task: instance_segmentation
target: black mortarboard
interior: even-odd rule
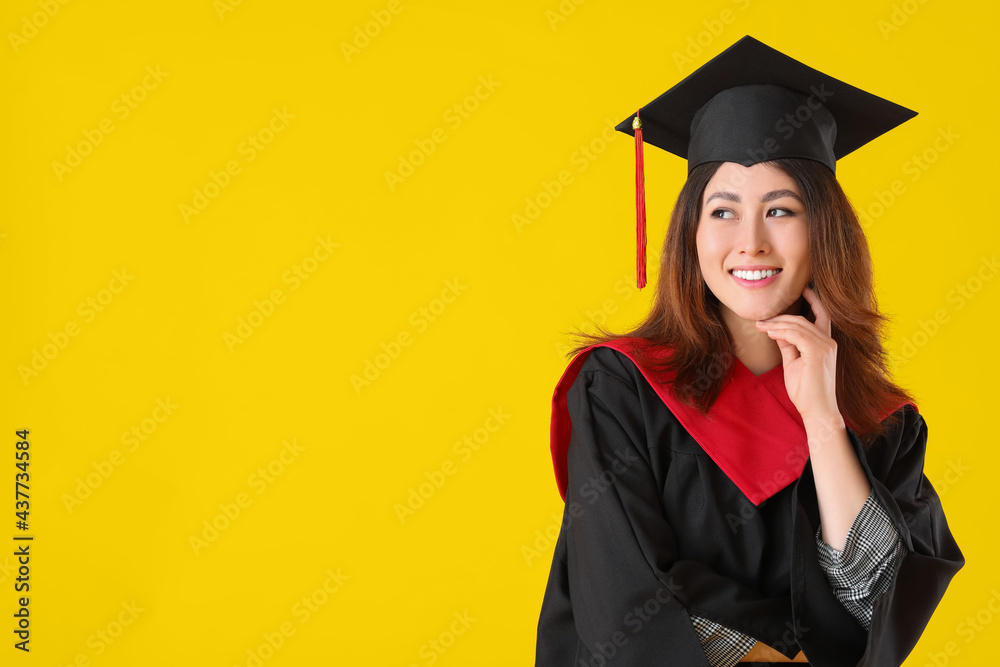
[[[643,185],[642,142],[649,143],[688,160],[688,171],[705,162],[728,161],[748,166],[777,158],[796,157],[817,160],[834,172],[837,160],[916,115],[916,112],[866,92],[812,68],[747,35],[615,127],[636,137],[638,241],[641,255],[637,260],[637,279],[640,289],[645,283],[645,213]]]

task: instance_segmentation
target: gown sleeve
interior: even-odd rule
[[[793,494],[796,510],[793,521],[792,592],[793,611],[801,634],[799,642],[811,664],[821,667],[899,667],[913,649],[955,574],[966,562],[949,529],[939,497],[923,472],[928,430],[925,421],[911,404],[898,409],[899,422],[865,448],[856,432],[848,428],[848,438],[873,489],[873,494],[902,541],[902,553],[894,565],[894,574],[887,589],[874,601],[869,629],[864,627],[838,600],[820,564],[815,535],[819,517],[811,460],[807,462]]]
[[[843,549],[837,550],[822,540],[820,527],[816,532],[816,540],[820,565],[824,571],[836,597],[867,631],[870,626],[874,605],[880,595],[887,591],[897,568],[905,552],[902,540],[872,490],[849,529]]]
[[[571,623],[578,638],[573,665],[614,657],[615,667],[647,667],[653,665],[680,664],[692,667],[709,665],[690,615],[702,616],[767,642],[776,617],[786,618],[789,612],[788,600],[769,598],[698,561],[678,559],[676,537],[667,521],[661,499],[662,483],[652,471],[663,467],[661,457],[669,455],[669,448],[646,440],[643,401],[660,399],[637,392],[637,381],[612,350],[597,349],[586,360],[566,399],[573,426],[568,454],[568,479],[564,520],[559,539],[564,542],[567,577],[563,582],[550,578],[542,608],[546,624],[539,624],[540,656],[549,654],[545,642],[562,641],[559,654],[575,654],[561,630]],[[561,611],[545,613],[546,604]],[[746,612],[734,616],[733,608]]]

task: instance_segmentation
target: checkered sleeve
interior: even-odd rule
[[[869,629],[876,600],[889,589],[898,566],[905,554],[904,546],[899,534],[872,490],[848,532],[843,550],[838,551],[821,539],[821,527],[816,530],[816,540],[819,562],[836,597],[865,629]]]
[[[753,647],[758,640],[705,618],[691,615],[691,620],[700,640],[709,663],[713,667],[734,667]]]

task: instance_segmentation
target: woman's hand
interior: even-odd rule
[[[756,323],[758,331],[767,331],[769,336],[777,342],[782,356],[785,387],[789,397],[805,421],[814,420],[828,424],[831,417],[840,415],[836,397],[836,343],[831,336],[832,326],[828,314],[815,291],[807,286],[802,293],[815,315],[815,324],[801,315],[782,314]]]
[[[871,492],[871,486],[847,436],[846,425],[836,402],[836,342],[831,338],[832,328],[828,314],[815,291],[807,287],[802,293],[812,308],[816,321],[812,323],[802,316],[780,315],[756,323],[759,330],[765,330],[778,344],[782,356],[785,387],[790,399],[801,414],[806,432],[817,498],[823,540],[838,550],[843,550],[850,527]]]

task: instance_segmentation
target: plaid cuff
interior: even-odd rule
[[[871,493],[856,517],[847,535],[843,550],[838,551],[821,539],[821,528],[817,529],[815,537],[819,564],[825,573],[834,595],[865,629],[869,629],[876,599],[890,588],[895,572],[905,553],[903,542],[872,489]]]
[[[713,667],[734,667],[753,647],[758,642],[754,638],[705,618],[691,615],[691,619],[709,663]]]

